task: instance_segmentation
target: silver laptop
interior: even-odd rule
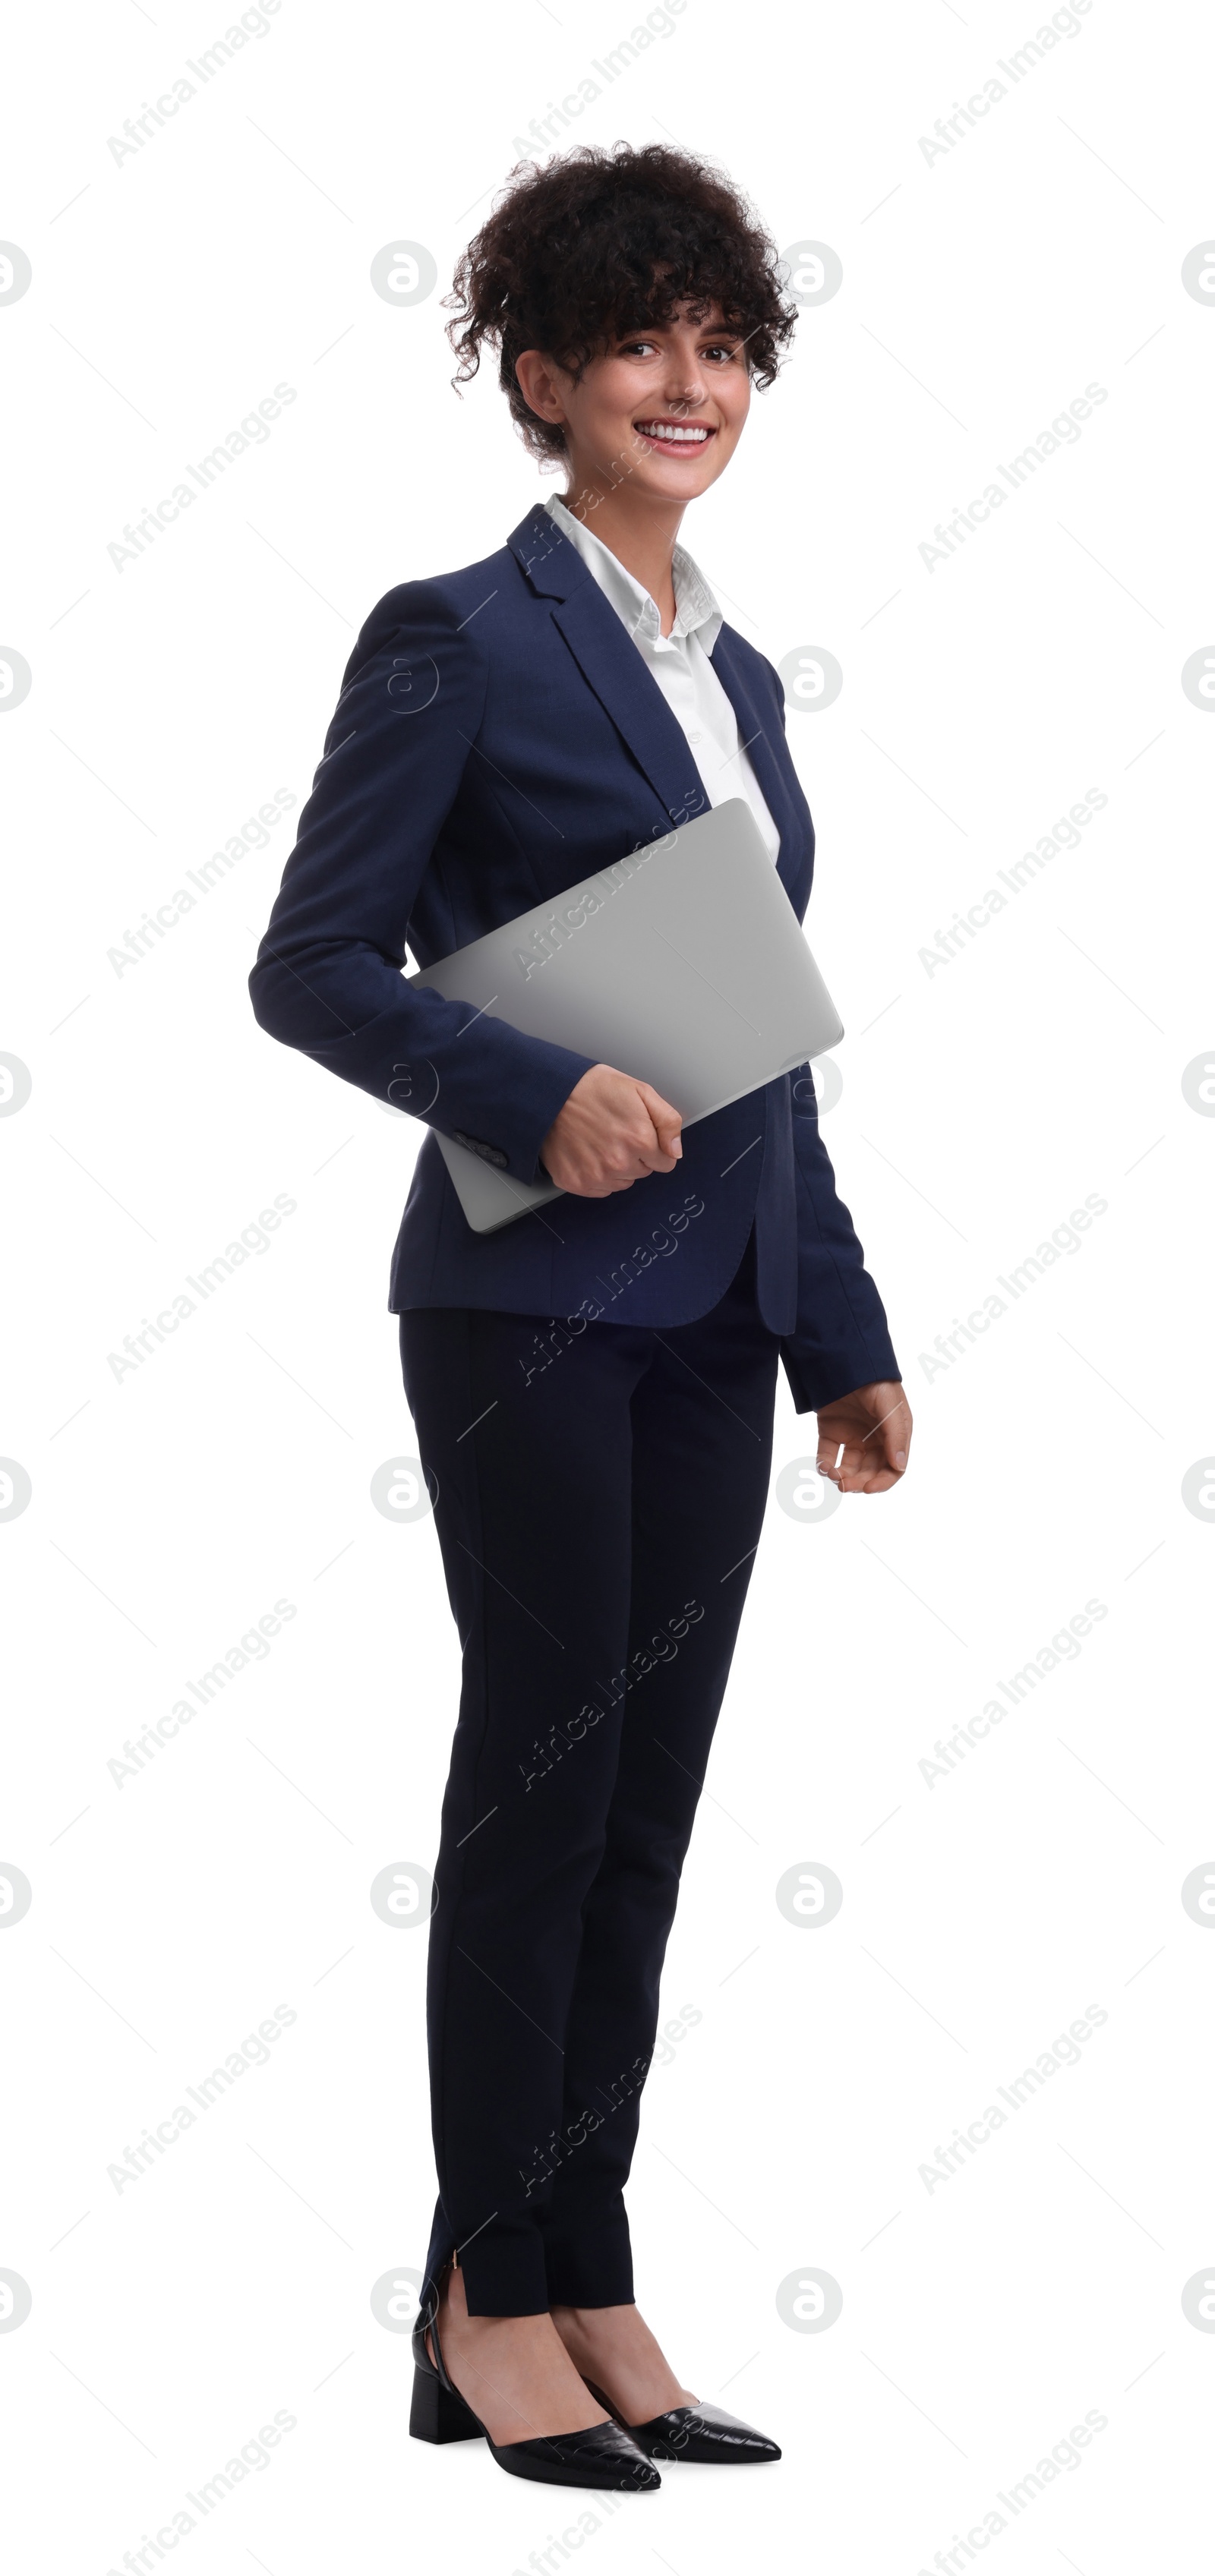
[[[730,800],[607,866],[407,980],[468,1004],[470,1017],[484,1013],[647,1081],[692,1124],[835,1045],[843,1029],[747,802]],[[522,1185],[479,1154],[439,1133],[438,1141],[469,1226],[476,1232],[490,1232],[562,1195],[551,1181]]]

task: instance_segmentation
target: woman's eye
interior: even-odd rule
[[[706,346],[700,353],[702,357],[724,360],[727,364],[740,355],[740,349],[734,345],[713,343]],[[640,339],[629,343],[621,344],[618,354],[629,355],[655,353],[656,344],[647,340]]]

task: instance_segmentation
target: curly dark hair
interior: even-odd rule
[[[578,146],[540,166],[522,161],[509,173],[504,196],[461,257],[445,306],[456,308],[446,333],[459,360],[455,389],[477,374],[483,342],[499,350],[499,380],[526,448],[539,460],[565,454],[564,431],[530,411],[514,374],[520,352],[538,347],[579,381],[589,361],[621,337],[644,326],[662,327],[683,304],[700,320],[717,304],[729,329],[745,335],[750,375],[760,390],[773,383],[797,318],[797,307],[784,301],[776,247],[742,194],[711,163],[665,144]]]

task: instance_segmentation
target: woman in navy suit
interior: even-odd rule
[[[821,1142],[808,1066],[681,1132],[679,1113],[641,1078],[519,1031],[403,978],[406,947],[423,968],[727,798],[745,795],[799,920],[810,896],[814,828],[789,754],[777,673],[732,627],[677,537],[684,510],[730,463],[755,385],[771,383],[794,324],[771,241],[721,174],[677,149],[618,145],[521,167],[459,266],[451,332],[465,379],[489,345],[526,450],[564,468],[564,495],[532,508],[496,555],[389,592],[361,631],[250,986],[261,1026],[427,1127],[393,1258],[390,1301],[463,1655],[463,1690],[443,1811],[427,1986],[432,2112],[439,2190],[415,2351],[414,2433],[437,2442],[484,2432],[504,2469],[563,2485],[655,2486],[655,2458],[756,2463],[777,2446],[684,2388],[636,2309],[624,2195],[656,2030],[660,1968],[767,1499],[778,1359],[800,1412],[818,1410],[820,1466],[844,1492],[882,1492],[905,1472],[911,1424],[882,1308]],[[467,1227],[436,1136],[452,1137],[522,1183],[549,1176],[565,1194],[490,1235]]]

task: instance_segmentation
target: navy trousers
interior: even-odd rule
[[[463,1654],[462,1696],[443,1808],[428,1968],[428,2025],[433,2129],[439,2188],[424,2296],[457,2247],[471,2313],[500,2315],[629,2302],[634,2293],[624,2193],[657,2026],[659,1981],[684,1861],[768,1496],[778,1344],[757,1311],[753,1236],[727,1292],[703,1318],[672,1328],[615,1325],[609,1315],[561,1321],[493,1310],[427,1308],[401,1314],[401,1359]]]

